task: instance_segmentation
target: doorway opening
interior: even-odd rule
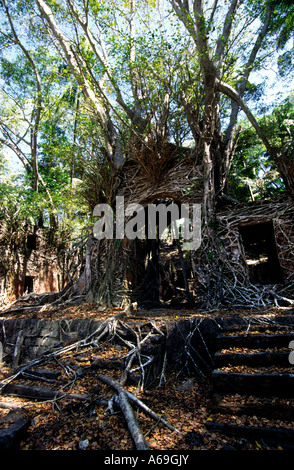
[[[238,227],[244,249],[249,275],[249,279],[252,284],[258,285],[277,284],[283,282],[283,275],[279,260],[276,243],[273,222],[269,221],[267,222],[242,225]]]
[[[180,208],[179,206],[178,218],[172,219],[169,210],[167,214],[165,229],[161,231],[158,217],[156,221],[156,236],[152,239],[148,239],[148,228],[150,221],[145,207],[145,224],[146,236],[145,240],[134,239],[132,245],[132,255],[128,262],[128,266],[132,274],[128,272],[128,279],[132,279],[132,299],[141,305],[148,308],[162,305],[167,306],[176,307],[180,306],[185,307],[193,304],[193,289],[194,285],[193,274],[191,263],[191,253],[188,251],[183,251],[181,247],[184,237],[184,221],[181,217]],[[169,209],[169,204],[177,204],[173,200],[155,200],[154,205],[165,204]],[[177,232],[174,232],[174,224],[176,224]]]
[[[34,288],[34,277],[32,276],[25,276],[24,285],[24,293],[29,293],[33,292]]]
[[[26,248],[29,250],[36,250],[36,246],[37,242],[36,239],[36,235],[32,234],[33,235],[28,235],[27,238]]]

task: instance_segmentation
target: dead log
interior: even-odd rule
[[[111,387],[117,394],[117,402],[119,405],[124,416],[129,430],[134,443],[137,450],[149,450],[149,447],[139,426],[138,422],[136,418],[133,410],[129,402],[127,393],[123,387],[119,383],[108,377],[98,374],[98,377],[101,382],[105,383]]]
[[[37,380],[44,381],[50,383],[55,383],[58,378],[61,374],[62,373],[58,371],[54,371],[46,369],[38,369],[36,370],[29,369],[25,370],[21,370],[19,375],[24,378],[28,378],[31,380]]]
[[[72,400],[90,401],[90,397],[83,395],[64,392],[56,391],[46,388],[34,387],[18,384],[13,384],[9,383],[5,384],[1,391],[2,395],[14,396],[36,400],[40,401],[53,400],[64,398]],[[2,384],[0,382],[0,389]]]
[[[135,403],[139,408],[141,408],[144,413],[149,416],[157,422],[159,422],[163,424],[169,429],[173,432],[176,432],[181,434],[180,431],[159,415],[152,410],[138,398],[134,395],[127,391],[128,390],[123,389],[127,395],[128,399]],[[114,388],[115,390],[114,385],[123,388],[120,384],[112,379],[101,374],[98,374],[98,378],[100,381],[109,385],[113,388]],[[94,390],[92,391],[95,391],[95,387]]]
[[[128,397],[136,404],[141,408],[143,412],[152,418],[157,422],[159,422],[163,424],[169,429],[173,432],[175,432],[181,434],[181,432],[167,421],[152,410],[145,404],[139,399],[133,395],[129,392],[127,392]]]
[[[123,413],[125,418],[131,435],[137,450],[149,450],[149,447],[141,430],[138,423],[133,410],[128,400],[127,394],[123,391],[119,391],[118,398],[119,405]]]

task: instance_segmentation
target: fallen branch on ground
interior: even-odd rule
[[[122,390],[126,393],[127,397],[139,407],[146,414],[156,421],[161,423],[165,425],[169,429],[174,432],[181,434],[182,433],[167,421],[152,410],[133,394],[127,391],[116,381],[102,374],[98,374],[98,379],[102,382],[110,386],[117,392]]]
[[[117,398],[116,402],[119,406],[124,416],[129,430],[134,443],[137,450],[149,450],[149,447],[139,426],[138,422],[136,418],[133,410],[128,400],[127,394],[124,388],[119,384],[115,381],[104,376],[100,376],[100,380],[105,382],[109,384],[115,390],[117,394]]]
[[[6,384],[1,391],[3,395],[13,396],[32,399],[33,400],[43,401],[54,400],[64,398],[77,400],[88,401],[90,400],[89,396],[77,394],[65,392],[55,391],[47,388],[33,387],[20,384]]]

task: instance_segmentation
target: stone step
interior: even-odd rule
[[[220,368],[229,365],[245,365],[254,367],[255,366],[259,367],[270,366],[274,365],[284,367],[289,367],[289,357],[290,349],[289,351],[277,352],[269,352],[265,351],[253,352],[223,352],[219,351],[215,353],[214,358],[216,368]],[[294,367],[293,370],[294,373]]]
[[[224,318],[222,322],[222,327],[227,331],[237,330],[250,331],[254,329],[265,330],[267,329],[274,330],[291,327],[294,329],[294,314],[289,313],[282,315],[278,314],[273,316],[261,315],[257,315],[249,319],[249,318],[244,311],[244,317],[240,317],[236,316],[228,318],[229,317]]]
[[[294,340],[294,331],[293,334],[258,334],[236,335],[217,335],[217,350],[226,349],[233,347],[244,347],[256,349],[277,348],[288,348],[290,342]]]
[[[294,450],[294,430],[280,427],[266,427],[239,425],[228,423],[222,423],[210,421],[206,421],[206,427],[209,431],[221,433],[226,435],[240,438],[244,438],[250,441],[257,442],[283,448],[285,450]]]
[[[223,395],[213,394],[212,401],[211,412],[214,414],[218,414],[238,416],[243,416],[245,415],[251,417],[253,416],[266,418],[271,420],[290,421],[294,421],[294,407],[292,403],[286,400],[270,399],[266,400],[264,396],[259,399],[255,396],[241,397],[243,398],[240,403],[240,395]]]
[[[217,337],[216,351],[214,355],[214,361],[216,369],[212,372],[211,379],[213,391],[211,410],[214,416],[211,421],[207,421],[206,426],[210,431],[245,439],[252,442],[261,442],[262,447],[270,446],[276,448],[294,450],[294,431],[285,424],[294,422],[294,409],[289,400],[294,396],[294,370],[289,361],[289,343],[294,340],[294,325],[292,333],[292,319],[288,319],[290,327],[286,325],[265,325],[247,324],[247,328],[243,325],[232,325]],[[247,426],[251,422],[250,417],[254,419],[255,425]],[[260,424],[256,426],[256,418],[260,418]],[[239,417],[238,424],[233,419]]]
[[[213,389],[215,393],[226,394],[234,394],[236,393],[248,395],[274,396],[283,397],[294,397],[294,374],[288,373],[244,373],[230,372],[218,370],[214,370],[212,373],[211,378]]]
[[[249,332],[255,330],[263,331],[268,330],[273,331],[285,330],[289,329],[294,328],[294,318],[293,314],[288,316],[280,317],[275,317],[274,321],[267,320],[257,317],[254,319],[242,321],[238,320],[229,322],[224,322],[223,326],[226,331],[240,331]]]

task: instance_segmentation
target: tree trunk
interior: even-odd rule
[[[293,150],[291,155],[290,149],[288,152],[283,152],[276,160],[277,168],[284,182],[287,191],[293,196],[294,196],[294,154]]]

